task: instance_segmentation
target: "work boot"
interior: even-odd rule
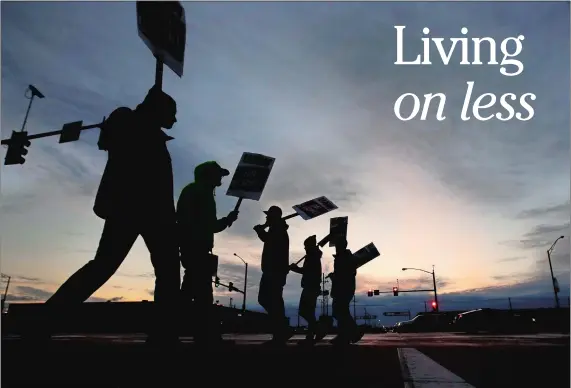
[[[365,334],[364,331],[358,328],[357,327],[351,338],[351,343],[356,343],[360,341],[364,335]]]
[[[327,335],[327,331],[324,324],[318,324],[316,328],[315,339],[316,342],[323,340],[326,336]]]
[[[351,344],[351,341],[349,337],[348,339],[348,336],[341,334],[339,334],[331,340],[330,343],[335,346],[341,346],[339,347],[347,346]]]

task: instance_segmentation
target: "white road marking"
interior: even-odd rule
[[[398,348],[397,350],[403,379],[405,388],[474,388],[473,386],[464,381],[464,380],[414,348]]]

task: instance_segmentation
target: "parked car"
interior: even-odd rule
[[[481,332],[494,333],[533,333],[538,331],[537,324],[535,318],[508,311],[484,308],[469,311],[458,314],[454,319],[453,324],[453,330],[455,331],[473,334]]]

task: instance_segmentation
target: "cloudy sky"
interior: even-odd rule
[[[248,308],[259,309],[256,300],[261,247],[251,227],[264,220],[261,210],[276,204],[287,210],[296,204],[323,194],[340,206],[331,216],[349,216],[348,244],[354,251],[373,241],[383,255],[358,271],[357,313],[400,309],[424,310],[423,302],[433,300],[429,293],[367,298],[365,289],[390,290],[398,278],[401,289],[427,288],[432,283],[429,275],[416,271],[401,272],[403,266],[436,271],[442,309],[466,309],[476,306],[507,307],[509,296],[515,307],[553,304],[546,250],[559,235],[569,236],[570,165],[569,160],[569,4],[558,3],[185,3],[187,25],[185,73],[181,79],[165,68],[164,89],[178,101],[178,122],[170,133],[177,139],[169,143],[174,165],[176,196],[193,178],[194,165],[212,158],[233,171],[243,151],[262,153],[277,159],[261,201],[243,201],[239,219],[231,229],[217,235],[215,252],[221,257],[220,278],[243,284],[243,264],[231,254],[237,253],[250,263]],[[1,2],[2,139],[20,127],[28,104],[23,93],[31,82],[47,96],[35,101],[26,128],[31,133],[60,129],[63,123],[82,119],[85,124],[96,123],[118,106],[136,107],[154,81],[154,57],[137,35],[135,3],[125,2]],[[12,276],[9,301],[41,301],[50,295],[67,277],[93,257],[103,224],[92,212],[93,200],[107,157],[96,148],[98,129],[84,132],[79,142],[59,145],[56,137],[33,141],[25,165],[2,167],[2,273]],[[422,52],[422,28],[429,27],[431,37],[460,38],[460,28],[468,27],[468,37],[494,37],[497,41],[497,58],[501,60],[500,43],[505,38],[525,35],[520,59],[526,68],[518,77],[502,76],[499,65],[461,66],[459,51],[445,67],[432,44],[432,66],[396,66],[396,25],[405,25],[404,54],[409,61]],[[119,271],[91,300],[148,300],[154,283],[148,252],[139,239]],[[482,93],[515,93],[514,109],[525,114],[517,100],[525,93],[536,94],[532,121],[463,121],[460,116],[468,81],[474,81],[473,101]],[[404,93],[441,93],[447,94],[444,122],[436,120],[436,106],[430,109],[426,120],[399,121],[393,112],[394,101]],[[304,237],[327,234],[330,215],[307,221],[298,218],[290,221],[291,261],[301,257]],[[559,241],[553,253],[553,267],[561,286],[563,303],[568,303],[570,267],[568,238]],[[290,274],[284,295],[294,313],[299,295],[299,275]],[[236,199],[225,196],[228,181],[217,191],[219,217],[233,209]],[[241,295],[216,292],[220,303],[241,302]],[[332,248],[325,248],[323,264],[326,273],[332,268]],[[487,112],[502,112],[499,102]],[[484,44],[482,60],[489,58]]]

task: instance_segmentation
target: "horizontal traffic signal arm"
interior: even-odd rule
[[[30,140],[46,137],[58,135],[61,135],[62,131],[63,130],[56,130],[58,131],[53,131],[36,134],[27,136],[27,139]],[[84,126],[81,127],[81,130],[85,130],[95,128],[100,128],[105,120],[105,117],[101,123]],[[11,141],[11,139],[5,139],[0,142],[1,145],[10,145]]]

